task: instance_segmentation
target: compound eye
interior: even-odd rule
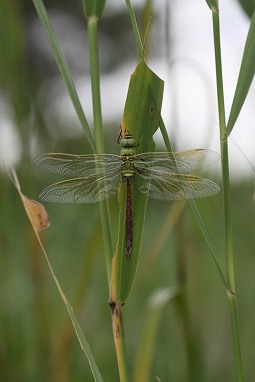
[[[136,141],[137,140],[133,138],[132,135],[126,135],[124,138],[120,139],[119,144],[121,145],[119,146],[126,147],[135,147],[139,145],[140,144]]]
[[[129,138],[128,141],[128,146],[134,147],[138,145],[138,142],[133,138]]]
[[[129,145],[128,141],[130,141],[128,139],[124,138],[122,138],[122,140],[121,138],[119,142],[120,146],[125,147]]]

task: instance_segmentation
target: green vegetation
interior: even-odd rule
[[[222,73],[218,2],[207,0],[208,12],[212,12],[222,167],[222,179],[217,179],[223,190],[219,196],[189,204],[184,202],[172,203],[153,201],[134,195],[134,206],[138,212],[136,216],[135,246],[136,254],[130,265],[124,262],[123,236],[125,201],[120,187],[120,208],[116,199],[100,205],[46,205],[51,221],[51,228],[41,232],[40,236],[55,274],[69,302],[66,310],[17,193],[5,171],[0,171],[0,264],[0,378],[4,381],[107,381],[147,381],[151,380],[192,382],[237,381],[252,380],[254,373],[253,353],[255,308],[253,303],[254,225],[253,178],[233,183],[229,173],[228,140],[246,98],[254,73],[253,51],[255,18],[252,17],[229,119],[225,116],[225,105]],[[12,120],[21,143],[21,158],[16,168],[24,194],[34,200],[46,185],[55,181],[54,177],[33,167],[32,160],[35,154],[49,151],[54,147],[59,151],[72,153],[109,152],[118,153],[117,140],[120,121],[116,121],[114,129],[104,125],[101,108],[98,32],[103,21],[105,2],[88,0],[70,7],[70,2],[63,2],[63,8],[77,17],[87,34],[92,89],[93,123],[89,119],[78,95],[72,73],[63,54],[42,1],[20,2],[15,7],[7,0],[3,0],[0,6],[0,35],[1,49],[0,70],[1,102],[10,105]],[[123,19],[130,19],[134,34],[133,39],[140,63],[132,76],[122,120],[122,129],[127,129],[139,140],[141,151],[154,150],[152,137],[159,124],[167,149],[170,144],[163,121],[160,117],[163,88],[162,82],[141,59],[150,45],[146,18],[152,7],[152,1],[145,2],[141,20],[142,30],[147,30],[146,51],[143,45],[135,15],[130,1],[126,1],[127,7]],[[64,121],[60,116],[49,117],[38,95],[49,74],[41,69],[32,46],[25,45],[25,17],[36,12],[48,35],[48,43],[51,48],[64,83],[77,116],[77,123],[82,126],[80,136],[71,136],[59,127]],[[29,47],[31,51],[31,60],[24,54]],[[108,303],[109,295],[112,303],[112,316]],[[116,251],[117,256],[112,264],[112,257]]]

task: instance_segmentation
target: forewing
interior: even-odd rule
[[[116,196],[118,189],[119,182],[120,178],[120,174],[112,174],[108,173],[107,175],[98,176],[98,174],[87,177],[72,179],[56,183],[47,187],[41,192],[40,197],[41,200],[54,203],[72,203],[76,204],[87,203],[93,203],[108,199]]]
[[[155,173],[159,175],[163,173],[173,174],[177,173],[181,174],[190,172],[193,170],[200,169],[208,166],[218,161],[220,157],[217,153],[210,150],[204,149],[196,149],[192,150],[180,152],[159,152],[145,153],[134,155],[133,160],[134,165],[136,172],[142,173],[140,172],[146,171],[146,176],[150,172],[152,177]]]
[[[196,176],[189,175],[183,174],[164,174],[160,177],[151,177],[146,175],[142,174],[135,174],[135,185],[138,190],[143,194],[147,195],[151,198],[169,201],[174,200],[180,200],[202,198],[214,195],[218,193],[220,189],[217,184],[207,179]]]
[[[88,177],[93,175],[102,173],[106,171],[117,171],[121,166],[121,159],[118,155],[103,154],[81,155],[77,155],[57,153],[47,153],[49,154],[44,154],[35,159],[34,158],[34,163],[41,168],[47,171],[55,173],[64,175],[68,175],[78,177]]]

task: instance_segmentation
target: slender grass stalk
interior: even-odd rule
[[[96,151],[100,153],[104,153],[103,134],[102,121],[101,102],[100,91],[99,68],[98,41],[98,19],[95,15],[88,18],[88,28],[89,48],[90,64],[91,76],[92,92],[93,106],[94,126],[94,130],[96,146]],[[100,203],[100,210],[102,225],[105,254],[106,266],[107,272],[108,284],[110,284],[111,270],[111,262],[113,251],[113,247],[111,233],[111,224],[110,220],[109,207],[107,201]]]
[[[189,202],[190,206],[199,226],[202,233],[204,237],[211,252],[212,258],[221,279],[226,288],[228,289],[228,283],[221,268],[216,256],[212,245],[207,231],[204,224],[203,223],[202,219],[195,202],[194,200],[189,200]],[[172,151],[172,148],[171,143],[168,136],[166,127],[162,118],[161,116],[160,121],[160,128],[163,139],[165,144],[168,151]]]
[[[79,323],[76,318],[72,308],[66,296],[54,271],[50,262],[49,257],[46,251],[40,238],[39,233],[42,229],[48,228],[50,221],[47,213],[43,205],[28,198],[22,193],[20,184],[16,173],[11,165],[8,169],[8,174],[11,180],[18,192],[26,213],[33,229],[35,235],[38,243],[41,249],[49,269],[59,293],[66,307],[68,312],[82,349],[86,355],[90,365],[94,378],[96,382],[103,382],[101,374],[95,360],[92,352]]]
[[[111,294],[111,298],[113,298],[111,306],[112,308],[112,321],[116,352],[117,356],[118,365],[120,380],[122,382],[126,382],[130,381],[127,362],[126,349],[125,344],[124,329],[121,308],[122,304],[119,298],[115,299],[116,295],[116,290]],[[135,37],[138,56],[139,61],[141,61],[144,55],[143,52],[143,47],[137,24],[134,12],[132,8],[130,0],[126,0],[126,2],[130,17]],[[121,261],[119,261],[119,265],[116,266],[117,259],[119,259],[117,251],[113,268],[113,272],[112,285],[115,285],[116,280],[115,277],[116,275],[114,271],[117,266],[118,269],[122,268]],[[129,128],[128,122],[130,118],[130,114],[127,119],[124,111],[123,123]],[[134,272],[136,268],[132,269],[126,269],[126,272],[133,274],[132,279],[135,274]],[[126,103],[125,109],[126,111],[128,107]],[[161,89],[161,84],[159,84],[157,80],[158,87],[159,85]],[[149,78],[151,78],[151,74],[150,72]],[[149,84],[153,87],[151,83]],[[147,85],[145,87],[147,90]],[[119,281],[117,279],[117,284]],[[122,284],[120,284],[120,289]],[[141,77],[139,82],[141,81]],[[155,105],[155,107],[159,105]],[[135,205],[135,199],[134,202]]]
[[[180,285],[179,297],[177,301],[177,306],[185,338],[186,350],[188,365],[188,374],[191,381],[196,380],[197,371],[194,367],[194,347],[192,341],[190,330],[190,320],[188,308],[187,294],[186,289],[185,282],[185,278],[181,277],[186,273],[185,264],[183,260],[181,251],[179,251],[178,262],[178,281]],[[209,236],[198,209],[194,200],[189,200],[189,204],[195,217],[201,231],[210,250],[212,259],[215,265],[219,275],[223,283],[227,290],[229,289],[228,281],[225,276],[218,261]],[[161,116],[160,121],[160,127],[164,142],[168,150],[168,151],[172,151],[171,143],[169,139],[165,125],[163,120]],[[179,226],[181,227],[181,223]]]
[[[168,151],[171,152],[172,150],[172,146],[170,141],[169,138],[165,124],[161,115],[160,120],[160,130],[165,144]]]
[[[93,150],[95,149],[94,137],[93,137],[88,123],[86,117],[84,113],[79,99],[77,93],[68,65],[57,40],[54,31],[47,13],[46,9],[42,0],[33,0],[33,2],[41,22],[45,29],[57,64],[67,89],[69,95],[72,102],[77,115],[81,124],[84,129],[85,134]]]
[[[138,59],[140,60],[143,58],[144,54],[143,49],[143,44],[140,35],[136,19],[135,14],[132,7],[131,2],[130,0],[126,0],[126,4],[129,12],[129,14],[131,21],[135,38],[138,55]]]
[[[180,320],[180,326],[181,326],[184,339],[186,356],[187,364],[187,381],[191,382],[196,380],[197,373],[197,362],[194,362],[194,347],[192,339],[190,324],[190,313],[188,307],[188,298],[186,282],[186,268],[184,255],[185,251],[183,247],[183,239],[181,236],[183,228],[183,223],[181,215],[177,222],[177,228],[175,233],[180,237],[178,241],[179,247],[177,257],[177,278],[179,289],[178,297],[175,300],[175,304]],[[168,151],[172,151],[172,148],[162,116],[160,119],[160,128],[163,139]],[[200,228],[204,236],[207,233],[204,226],[198,210],[197,209],[195,215]],[[196,207],[195,201],[189,201],[191,207]],[[211,254],[214,254],[213,250]]]
[[[91,77],[92,95],[93,107],[94,127],[94,131],[96,147],[96,151],[100,153],[104,153],[103,134],[102,120],[101,103],[100,91],[99,66],[98,43],[98,19],[95,15],[88,18],[88,29],[89,47],[90,67]]]
[[[189,307],[189,295],[187,279],[187,242],[185,239],[185,232],[184,223],[185,217],[183,213],[174,228],[175,235],[177,236],[177,259],[176,263],[179,292],[175,300],[174,301],[179,319],[179,325],[181,329],[185,346],[186,372],[186,382],[196,382],[203,379],[203,364],[193,332],[191,315]]]
[[[88,31],[89,41],[90,61],[91,73],[92,93],[93,103],[94,125],[96,148],[97,152],[104,152],[103,138],[102,119],[100,95],[99,67],[98,46],[98,18],[94,16],[88,17]],[[111,306],[112,310],[112,322],[118,366],[119,374],[121,382],[129,382],[128,373],[127,360],[125,343],[124,330],[120,303],[117,303]],[[100,203],[100,209],[104,242],[108,283],[110,286],[111,274],[111,267],[113,248],[111,234],[111,225],[108,205],[107,201]]]
[[[143,313],[144,317],[143,327],[141,328],[141,332],[137,342],[135,360],[134,365],[132,382],[148,382],[152,379],[150,377],[152,373],[153,358],[157,341],[157,337],[162,318],[164,317],[164,311],[167,305],[178,296],[178,288],[172,287],[167,288],[161,288],[153,291],[150,295]]]
[[[124,331],[124,327],[121,309],[121,303],[117,303],[117,304],[112,305],[112,321],[115,346],[117,356],[118,368],[119,372],[120,382],[128,382],[130,381],[128,369],[127,364],[127,356],[126,351]]]
[[[227,275],[227,279],[229,286],[229,290],[227,290],[230,312],[232,328],[232,335],[234,355],[235,360],[236,376],[237,381],[240,382],[244,381],[241,350],[239,333],[237,312],[235,288],[234,261],[233,254],[232,225],[230,195],[230,183],[228,157],[228,138],[226,132],[226,125],[225,112],[224,97],[222,73],[221,51],[219,17],[219,12],[217,8],[213,7],[212,10],[212,14],[214,38],[216,73],[217,87],[219,120],[222,163],[223,196],[224,200],[225,231],[226,251]]]
[[[190,206],[199,226],[201,231],[202,232],[211,253],[212,259],[215,265],[219,275],[226,289],[228,290],[229,288],[228,280],[226,278],[217,259],[215,252],[208,233],[202,220],[201,216],[199,212],[196,204],[194,200],[190,200],[189,202]]]

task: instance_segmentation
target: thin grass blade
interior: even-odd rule
[[[49,42],[53,52],[57,64],[67,89],[69,95],[79,120],[84,130],[86,136],[90,144],[92,149],[95,150],[94,138],[92,134],[87,120],[80,102],[68,65],[57,40],[52,26],[46,9],[42,0],[33,0],[33,2],[41,22],[45,29],[48,37]]]
[[[74,314],[73,309],[67,301],[66,306],[68,312],[74,328],[81,347],[83,351],[86,355],[89,362],[92,373],[96,382],[103,382],[103,379],[101,375],[97,365],[90,347],[86,339],[82,329]]]
[[[227,133],[229,136],[233,128],[239,115],[246,98],[254,76],[255,68],[255,57],[254,53],[255,45],[255,13],[254,11],[251,21],[249,31],[247,37],[245,46],[241,65],[239,75],[233,100],[227,125]]]
[[[78,339],[82,349],[86,356],[90,365],[91,370],[93,375],[96,382],[104,382],[100,372],[93,355],[88,343],[82,330],[73,312],[73,310],[57,278],[53,269],[46,251],[41,240],[39,235],[39,231],[48,227],[49,225],[49,219],[45,209],[41,204],[28,198],[22,193],[18,178],[14,169],[10,165],[10,170],[8,170],[9,176],[11,180],[18,192],[22,201],[23,205],[33,229],[38,242],[40,246],[52,276],[61,298],[66,306],[68,312],[75,330]]]
[[[160,325],[161,320],[164,310],[166,306],[171,300],[177,296],[178,292],[178,288],[169,288],[165,289],[161,289],[154,292],[149,299],[144,322],[141,334],[138,343],[135,362],[133,382],[138,382],[142,381],[145,382],[150,381],[150,373],[152,365],[153,359],[153,355],[155,351],[157,339],[157,335]]]
[[[140,60],[144,57],[143,46],[142,41],[140,36],[136,19],[134,11],[130,0],[126,0],[126,4],[128,9],[129,14],[132,25],[133,30],[136,43],[136,46],[138,55],[138,59]]]
[[[215,265],[219,275],[226,289],[226,290],[230,290],[230,287],[225,276],[221,267],[218,261],[215,253],[209,236],[198,209],[194,200],[189,200],[189,203],[193,213],[196,219],[200,229],[209,248],[211,253],[212,259]]]

